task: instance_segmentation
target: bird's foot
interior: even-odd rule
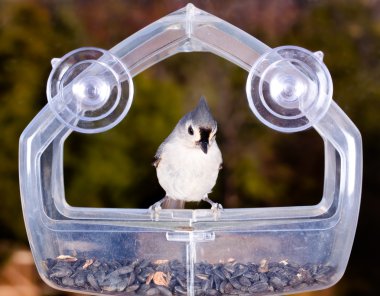
[[[166,200],[166,197],[164,197],[164,198],[150,206],[148,210],[150,213],[152,221],[153,220],[158,221],[159,215],[160,210],[161,212],[162,206],[161,208],[162,203]]]
[[[211,209],[213,213],[215,221],[216,220],[219,218],[221,211],[223,211],[223,206],[219,203],[214,202],[210,199],[209,199],[207,195],[203,198],[203,200],[211,205]]]

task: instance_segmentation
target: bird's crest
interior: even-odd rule
[[[201,126],[209,127],[213,127],[217,124],[213,117],[211,113],[205,98],[206,97],[202,96],[199,101],[198,105],[197,106],[190,114],[192,121],[197,123]]]

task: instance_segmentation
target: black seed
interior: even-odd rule
[[[281,280],[280,278],[276,277],[271,277],[269,281],[270,285],[274,288],[275,291],[282,291],[285,285],[284,284]]]
[[[219,287],[219,291],[223,294],[225,293],[225,287],[228,282],[226,280],[221,282]]]
[[[180,286],[186,289],[187,287],[186,278],[178,277],[176,277],[176,279]]]
[[[312,284],[314,281],[314,279],[308,270],[301,268],[300,267],[299,271],[298,271],[302,280],[302,282],[304,282],[308,284]]]
[[[56,265],[53,269],[51,274],[50,275],[51,278],[61,278],[69,276],[74,272],[69,268],[67,267],[56,267]]]
[[[98,260],[95,260],[92,264],[92,266],[97,267],[97,268],[101,266],[102,264],[102,262]]]
[[[117,283],[112,283],[114,284],[110,284],[102,286],[102,290],[104,291],[111,292],[115,292],[117,289]]]
[[[201,280],[208,280],[210,276],[211,275],[201,273],[197,273],[196,275],[195,273],[195,277]]]
[[[107,278],[103,283],[102,281],[102,285],[116,285],[123,280],[123,279],[118,276],[115,276]]]
[[[86,277],[85,273],[78,273],[75,278],[74,281],[76,286],[81,287],[83,287],[84,286],[86,281]]]
[[[125,289],[125,292],[131,292],[136,291],[139,287],[140,289],[140,286],[136,284],[131,286],[130,286]],[[145,293],[148,289],[145,291],[144,291]]]
[[[139,265],[139,267],[143,269],[144,268],[151,264],[151,263],[150,261],[146,259],[142,259]]]
[[[215,289],[219,289],[220,283],[222,282],[222,278],[221,280],[217,275],[214,275],[212,278],[212,285]]]
[[[248,288],[248,290],[251,294],[252,293],[264,292],[268,290],[268,284],[264,282],[259,282],[252,285],[252,286]]]
[[[204,291],[209,290],[207,289],[211,288],[210,280],[206,280],[204,281],[203,281],[201,285],[201,289]]]
[[[169,266],[174,270],[185,269],[185,266],[178,260],[174,260],[169,262]]]
[[[236,269],[236,265],[235,264],[227,263],[224,267],[226,270],[232,274],[234,273]]]
[[[77,262],[76,260],[72,266],[72,267],[75,271],[79,266],[83,266],[85,264],[85,260],[81,259],[78,259]]]
[[[302,282],[302,280],[301,276],[299,276],[298,274],[294,276],[293,279],[290,280],[289,283],[291,286],[295,288],[295,287],[299,286]]]
[[[205,273],[209,275],[215,274],[214,273],[214,271],[211,265],[209,265],[205,267],[204,272]]]
[[[234,288],[239,290],[240,288],[241,290],[241,285],[237,279],[235,279],[231,278],[230,281],[230,282]]]
[[[118,261],[114,260],[112,260],[112,261],[108,263],[108,266],[114,270],[115,270],[121,267],[122,266]]]
[[[150,289],[150,285],[144,284],[143,283],[140,287],[138,284],[137,284],[127,287],[126,292],[130,292],[135,291],[137,290],[138,294],[144,295],[146,292],[146,291]]]
[[[247,266],[249,270],[250,271],[255,273],[259,271],[258,270],[259,266],[256,264],[252,263],[248,263]]]
[[[332,276],[335,271],[335,269],[333,267],[329,266],[320,266],[317,271],[318,276],[319,275]]]
[[[106,275],[104,271],[102,271],[98,270],[98,271],[94,273],[94,275],[98,282],[100,284],[104,282],[106,278]]]
[[[171,278],[170,282],[169,283],[168,287],[172,292],[174,289],[174,288],[177,284],[177,280],[175,278]]]
[[[269,274],[269,272],[273,273],[276,273],[283,270],[284,269],[278,266],[277,264],[276,266],[270,267],[268,271]]]
[[[232,275],[233,278],[238,277],[244,274],[249,271],[248,267],[242,264],[238,264],[236,267],[236,268]]]
[[[223,280],[226,279],[226,278],[224,274],[221,270],[217,269],[215,269],[214,268],[213,273],[219,277],[219,278]]]
[[[242,275],[239,279],[239,283],[244,286],[248,286],[247,287],[251,286],[251,282],[247,277],[243,276]]]
[[[259,277],[258,273],[254,273],[249,271],[245,273],[244,272],[244,277],[249,278],[247,279],[254,280],[256,275],[257,279],[258,282]]]
[[[45,263],[47,268],[50,269],[52,269],[57,262],[55,259],[49,258],[47,259],[46,259]]]
[[[136,278],[135,274],[134,273],[130,273],[128,277],[126,279],[127,285],[129,286],[133,284],[135,282]]]
[[[123,266],[119,268],[114,271],[116,272],[120,275],[124,275],[132,272],[135,269],[131,266]]]
[[[280,265],[280,263],[278,262],[268,262],[268,268],[270,269],[274,267],[279,267]]]
[[[167,273],[171,271],[171,268],[167,265],[164,264],[162,265],[157,266],[156,271],[161,271],[165,273]]]
[[[150,275],[154,273],[156,271],[153,268],[148,266],[149,267],[144,268],[139,274],[141,276],[145,278],[146,278]]]
[[[98,268],[98,270],[106,273],[109,271],[109,268],[107,264],[105,263],[101,264]]]
[[[206,291],[206,295],[215,296],[213,295],[218,295],[219,294],[217,290],[213,289],[209,289],[207,290]]]
[[[259,282],[262,282],[267,283],[268,281],[268,276],[264,273],[258,273],[259,275]]]
[[[234,288],[231,283],[228,282],[224,287],[224,293],[226,294],[230,294],[233,290]]]
[[[171,296],[173,295],[171,291],[165,287],[163,286],[157,286],[156,288],[158,289],[161,294],[161,295],[166,296]]]
[[[221,268],[221,270],[224,275],[226,279],[230,279],[231,278],[231,274],[227,269],[223,268]]]
[[[183,295],[187,295],[187,290],[180,286],[175,286],[174,291],[175,289],[175,292]]]
[[[140,275],[137,275],[136,277],[137,281],[141,283],[145,283],[147,279],[147,278]]]
[[[90,273],[88,274],[87,275],[87,281],[93,289],[97,291],[98,290],[100,290],[100,288],[97,281],[94,276],[94,275]]]
[[[69,277],[63,277],[62,279],[62,283],[63,285],[71,287],[74,286],[74,279]]]
[[[116,290],[119,292],[121,292],[125,290],[128,285],[128,284],[127,280],[122,280],[124,281],[120,281],[116,286]]]

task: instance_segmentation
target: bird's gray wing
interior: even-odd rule
[[[157,168],[161,159],[161,158],[154,157],[154,159],[152,163],[152,167],[153,165],[156,169]]]
[[[157,150],[153,160],[152,165],[156,168],[158,167],[159,163],[161,160],[161,156],[163,148],[164,144],[165,146],[165,140],[159,147]]]

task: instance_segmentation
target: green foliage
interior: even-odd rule
[[[318,5],[306,15],[293,29],[291,35],[285,36],[284,41],[292,44],[296,44],[312,50],[322,50],[325,54],[324,60],[332,75],[334,84],[334,98],[360,128],[365,132],[378,128],[378,109],[380,105],[379,95],[380,89],[378,82],[380,73],[379,55],[380,43],[380,23],[376,15],[375,9],[368,5],[364,5],[362,1],[333,1],[329,4]]]
[[[24,128],[42,106],[46,81],[50,68],[49,59],[77,46],[74,25],[70,19],[63,18],[59,13],[55,13],[41,6],[31,3],[17,2],[12,5],[3,5],[0,10],[0,105],[0,133],[1,137],[0,154],[0,194],[2,202],[0,209],[0,225],[2,225],[1,237],[8,237],[20,239],[25,237],[25,233],[22,219],[14,219],[21,216],[20,200],[18,186],[18,168],[17,164],[18,154],[18,138]],[[59,26],[56,25],[59,19]]]

